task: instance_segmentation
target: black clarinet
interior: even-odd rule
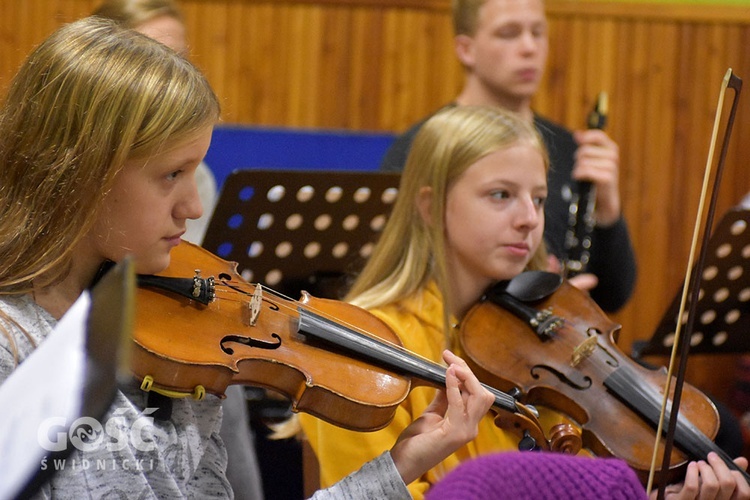
[[[585,272],[590,259],[593,231],[595,224],[595,216],[596,188],[591,182],[578,182],[578,193],[572,193],[568,213],[568,228],[566,233],[564,249],[565,254],[562,264],[562,273],[565,278],[569,278],[578,274]],[[606,92],[600,92],[593,110],[588,114],[587,124],[589,129],[605,129],[607,118],[608,96]]]

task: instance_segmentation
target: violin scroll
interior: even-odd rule
[[[503,412],[497,413],[494,420],[496,426],[516,436],[519,441],[519,450],[525,451],[536,450],[541,450],[572,454],[576,454],[582,449],[582,439],[580,430],[569,424],[560,424],[552,427],[547,437],[542,426],[539,422],[536,411],[519,403],[517,413]]]

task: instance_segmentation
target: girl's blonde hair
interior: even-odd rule
[[[0,110],[0,281],[0,294],[18,294],[58,282],[69,272],[75,246],[92,227],[104,196],[111,187],[115,176],[127,159],[147,157],[157,152],[168,142],[184,140],[218,120],[220,109],[218,101],[206,79],[191,63],[166,47],[141,34],[99,17],[89,17],[64,26],[55,32],[31,53],[12,82],[8,95]]]
[[[446,302],[449,297],[445,233],[445,203],[448,190],[465,170],[484,156],[521,142],[528,143],[541,152],[547,169],[548,159],[541,137],[532,125],[513,113],[495,107],[457,106],[444,109],[426,121],[414,139],[401,179],[398,197],[386,226],[370,258],[350,290],[346,300],[367,309],[396,302],[411,295],[434,279]],[[432,195],[430,225],[425,223],[415,206],[421,187],[430,187]],[[528,265],[529,270],[546,268],[547,255],[542,243]],[[448,310],[444,318],[447,329]]]

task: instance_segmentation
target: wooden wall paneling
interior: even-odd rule
[[[464,71],[455,54],[455,46],[453,40],[453,28],[449,17],[444,12],[436,12],[428,11],[424,13],[425,20],[421,30],[423,41],[420,51],[423,55],[421,58],[423,62],[417,67],[420,81],[418,91],[421,96],[417,107],[420,111],[419,115],[411,117],[408,125],[423,118],[454,99],[462,86],[464,78]]]
[[[411,110],[417,108],[416,104],[420,102],[416,95],[422,88],[422,83],[411,71],[416,54],[414,50],[405,50],[411,46],[414,35],[412,28],[416,14],[410,10],[406,11],[390,12],[386,19],[386,44],[385,71],[383,103],[386,123],[395,125],[405,123],[411,116]]]
[[[690,35],[683,37],[679,61],[689,62],[689,68],[683,73],[686,78],[683,82],[678,82],[677,92],[685,94],[684,105],[678,108],[677,124],[681,127],[691,127],[694,131],[692,135],[682,134],[674,138],[673,143],[676,150],[676,161],[673,167],[673,202],[671,203],[670,226],[672,228],[673,256],[679,256],[679,262],[686,263],[703,180],[716,109],[720,83],[728,67],[724,56],[716,53],[722,49],[715,45],[717,41],[715,29],[709,24],[684,28]],[[668,271],[673,277],[674,286],[679,286],[685,273],[683,266],[679,275],[673,265]]]
[[[291,49],[296,40],[291,35],[291,27],[294,20],[289,16],[295,6],[285,5],[275,7],[272,17],[272,22],[275,29],[270,33],[263,33],[271,37],[273,51],[263,56],[272,58],[272,68],[270,74],[263,74],[263,87],[267,89],[269,99],[266,104],[275,111],[271,116],[271,121],[266,123],[271,125],[284,124],[291,126],[300,126],[293,113],[294,107],[293,87],[301,85],[301,80],[293,80],[296,69],[293,65],[294,54]],[[259,53],[255,53],[256,57],[261,57]]]
[[[385,25],[386,29],[384,40],[386,44],[385,48],[384,69],[385,77],[381,96],[386,122],[393,124],[405,122],[404,113],[408,113],[412,100],[411,92],[417,88],[415,80],[409,74],[411,60],[415,55],[413,51],[404,51],[410,41],[409,28],[411,11],[397,12],[391,12],[386,15]]]
[[[312,7],[293,6],[288,8],[287,15],[282,16],[290,21],[284,28],[284,41],[286,66],[288,70],[286,77],[280,84],[287,87],[286,93],[289,101],[289,113],[285,122],[304,127],[312,126],[313,122],[311,110],[315,109],[311,97],[316,95],[315,88],[320,84],[318,80],[321,76],[318,70],[320,62],[319,56],[321,48],[320,17],[320,8],[316,6]],[[331,81],[327,79],[326,83],[329,90],[335,87]],[[308,89],[314,90],[308,93]]]
[[[742,124],[736,122],[730,140],[730,145],[727,156],[727,164],[732,166],[725,169],[721,189],[721,199],[733,204],[738,203],[746,192],[750,192],[750,183],[743,179],[740,159],[736,156],[739,148],[738,142],[744,140],[740,128]],[[727,63],[736,71],[741,70],[742,66],[741,59],[735,52],[742,42],[743,30],[741,26],[726,26],[726,43]],[[729,91],[726,100],[725,117],[729,113],[731,101],[734,96],[733,92]],[[750,107],[742,105],[748,95],[742,92],[738,111],[741,112],[745,109],[750,109]],[[750,75],[746,75],[745,84],[750,86]],[[736,191],[742,184],[745,188],[740,192]]]
[[[562,17],[554,21],[550,20],[549,31],[549,45],[550,55],[555,54],[555,58],[548,61],[544,78],[537,93],[534,98],[534,108],[550,116],[562,114],[563,102],[555,92],[556,89],[560,89],[564,84],[563,80],[566,74],[565,68],[570,64],[570,51],[556,49],[567,44],[568,34],[572,31],[568,17]]]
[[[14,52],[20,50],[19,33],[17,29],[17,24],[21,17],[19,10],[24,4],[17,2],[5,2],[10,4],[3,6],[0,16],[0,43],[2,46],[0,49],[0,88],[4,93],[10,79],[17,69],[17,58]]]
[[[185,2],[190,31],[200,33],[195,39],[193,57],[206,72],[217,91],[225,100],[236,103],[225,109],[224,118],[228,122],[274,125],[397,130],[426,114],[453,97],[462,80],[462,73],[453,53],[451,28],[446,13],[427,9],[390,9],[385,8],[282,2],[278,5],[266,2],[203,2],[195,0]],[[257,105],[238,100],[238,87],[262,100]],[[200,30],[206,18],[220,20]],[[221,5],[229,5],[229,13],[221,11]],[[310,85],[325,89],[316,91]]]
[[[255,98],[249,104],[253,107],[246,110],[254,113],[242,113],[230,121],[242,123],[254,123],[249,119],[254,119],[256,124],[261,125],[284,123],[282,113],[276,108],[282,106],[286,98],[283,89],[285,75],[277,69],[285,41],[284,36],[277,23],[278,11],[271,5],[261,5],[248,10],[243,17],[243,32],[252,34],[243,46],[242,50],[246,51],[249,57],[246,79],[242,80],[243,89]]]
[[[253,9],[252,16],[250,6],[237,2],[229,5],[221,24],[221,31],[217,31],[213,36],[222,41],[226,64],[215,73],[207,70],[210,81],[216,79],[222,83],[224,89],[220,94],[226,100],[222,118],[224,122],[239,123],[242,116],[261,116],[263,107],[265,88],[254,80],[268,71],[266,67],[271,65],[271,57],[257,58],[256,53],[262,53],[269,48],[263,45],[264,35],[276,29],[269,20],[272,12],[270,7]]]
[[[60,0],[50,1],[45,4],[32,1],[5,1],[0,4],[0,51],[0,68],[3,72],[0,76],[0,89],[4,93],[12,77],[16,73],[21,62],[31,50],[61,23],[77,18],[86,9],[81,9],[80,2],[75,2]]]
[[[222,120],[227,123],[244,123],[271,124],[275,118],[277,124],[283,122],[282,112],[287,100],[284,90],[287,75],[278,69],[282,55],[282,48],[285,42],[282,30],[277,20],[280,14],[271,4],[256,5],[234,2],[224,14],[227,18],[220,23],[220,30],[213,33],[214,37],[224,41],[224,47],[215,49],[210,57],[225,58],[227,62],[215,63],[210,61],[201,64],[212,83],[216,80],[220,86],[215,85],[217,92],[226,101]],[[205,21],[207,13],[200,17],[202,24],[211,25]]]
[[[565,76],[564,82],[557,91],[558,98],[563,105],[562,114],[558,119],[577,128],[583,128],[585,124],[585,113],[590,104],[580,101],[584,100],[583,94],[590,84],[592,76],[590,70],[591,66],[598,64],[592,50],[586,50],[597,44],[596,37],[590,38],[596,30],[596,23],[588,23],[585,19],[575,19],[570,20],[569,38],[566,50],[572,55],[568,61],[568,67],[564,72]],[[594,92],[588,98],[588,103],[593,102]]]
[[[428,89],[435,84],[427,74],[427,65],[425,61],[428,57],[425,40],[427,19],[425,13],[414,10],[404,10],[401,15],[401,20],[398,25],[403,34],[403,43],[399,49],[402,55],[401,63],[399,65],[398,89],[401,93],[398,114],[402,115],[411,108],[424,109],[426,100],[432,96]]]
[[[726,185],[734,187],[731,199],[739,201],[750,192],[750,151],[748,151],[750,144],[750,53],[747,49],[750,45],[750,24],[738,28],[741,33],[737,40],[732,52],[733,56],[733,63],[743,76],[745,85],[740,102],[740,110],[733,134],[732,145],[730,149],[730,163],[733,167],[732,171],[736,176],[731,183]]]
[[[420,119],[427,113],[433,112],[440,106],[453,100],[462,86],[464,79],[464,69],[458,61],[455,51],[455,46],[453,38],[453,28],[450,19],[445,13],[430,12],[430,22],[428,26],[430,41],[427,48],[430,64],[426,73],[425,92],[431,92],[431,98],[423,104],[424,114],[416,119]]]
[[[604,90],[609,92],[610,96],[614,94],[618,78],[618,63],[620,59],[617,50],[619,29],[618,29],[619,23],[612,19],[605,19],[599,20],[599,33],[592,47],[595,51],[595,64],[589,74],[591,75],[590,80],[594,84],[598,84],[599,90]],[[597,88],[593,88],[594,92],[597,93]],[[590,108],[592,103],[588,103]]]
[[[217,76],[224,76],[228,64],[234,54],[230,49],[227,33],[231,31],[227,25],[227,6],[212,2],[193,4],[187,3],[181,4],[183,9],[190,52],[189,57],[207,76],[222,105],[222,112],[223,118],[232,111],[229,107],[227,97],[229,93],[226,80]],[[199,22],[207,19],[211,19],[211,22]]]
[[[612,136],[619,142],[621,150],[621,190],[624,212],[629,224],[638,259],[639,272],[637,286],[631,305],[619,316],[624,325],[622,344],[625,350],[633,340],[648,338],[666,306],[663,297],[669,296],[669,281],[663,273],[664,262],[670,262],[670,249],[665,238],[669,228],[667,213],[669,203],[668,196],[673,160],[670,138],[673,132],[674,115],[668,105],[672,97],[670,75],[676,51],[674,31],[668,26],[640,21],[625,22],[622,33],[624,43],[620,47],[619,55],[623,60],[617,72],[625,79],[613,108],[616,113],[613,117]],[[661,49],[654,54],[653,48],[657,43]]]
[[[351,66],[349,81],[351,86],[348,103],[348,108],[352,112],[342,111],[348,115],[350,126],[355,129],[376,130],[380,128],[382,108],[382,102],[381,95],[383,87],[382,69],[384,65],[384,9],[379,9],[372,11],[362,8],[358,8],[353,11],[351,18],[352,31],[350,52]]]
[[[646,43],[645,49],[649,55],[650,63],[641,77],[644,82],[643,90],[646,94],[644,132],[641,144],[646,151],[642,171],[642,184],[647,190],[645,201],[650,207],[642,207],[653,211],[653,217],[642,222],[640,232],[642,244],[639,254],[650,260],[647,273],[643,274],[638,292],[640,296],[638,304],[633,306],[634,315],[639,318],[642,338],[650,337],[675,293],[687,264],[687,246],[690,242],[672,233],[675,227],[672,217],[682,187],[674,180],[689,177],[698,163],[689,159],[679,159],[679,153],[686,148],[677,145],[677,137],[684,137],[684,132],[674,111],[675,94],[674,87],[677,65],[680,60],[679,47],[679,29],[664,23],[651,23],[653,34]],[[689,217],[686,213],[693,213],[683,204],[678,210],[683,224]],[[718,89],[720,78],[715,81],[714,89]],[[685,124],[696,123],[690,119]]]
[[[650,208],[646,201],[648,197],[639,181],[643,179],[642,175],[643,169],[648,163],[647,152],[643,146],[643,139],[646,134],[647,114],[646,93],[630,90],[642,82],[646,67],[647,27],[645,23],[621,23],[621,35],[618,47],[619,65],[618,70],[621,86],[611,99],[611,115],[609,131],[611,135],[619,144],[622,163],[620,179],[623,208],[636,251],[638,270],[638,281],[632,304],[639,295],[639,290],[642,286],[644,276],[648,276],[649,263],[642,260],[638,243],[640,226],[634,223],[636,214],[640,213],[643,208]],[[626,315],[632,307],[619,314],[618,319],[623,325],[620,341],[621,348],[627,350],[629,342],[635,335],[631,323],[626,320]],[[637,196],[630,195],[638,192]]]
[[[550,16],[569,15],[592,17],[592,18],[611,17],[622,20],[639,19],[653,21],[665,21],[673,23],[709,23],[731,24],[735,23],[744,24],[750,23],[750,10],[746,6],[715,3],[681,2],[642,2],[594,0],[546,0],[545,5]]]
[[[670,210],[674,205],[673,191],[675,175],[683,176],[685,165],[678,160],[675,149],[675,136],[682,132],[676,122],[674,84],[679,56],[679,29],[670,23],[650,23],[649,36],[642,48],[649,56],[650,63],[638,77],[643,82],[642,92],[646,95],[643,104],[643,123],[634,125],[642,130],[640,145],[645,154],[639,167],[643,191],[630,193],[628,200],[643,198],[641,209],[649,212],[651,216],[641,221],[636,244],[640,247],[639,258],[646,261],[645,273],[641,273],[637,292],[640,298],[638,304],[633,304],[631,319],[638,328],[634,338],[646,339],[650,337],[672,298],[679,280],[670,271],[677,267],[677,276],[687,263],[674,248],[678,245],[670,233],[674,227],[670,218]]]
[[[350,83],[355,76],[353,72],[353,62],[356,57],[361,57],[365,54],[355,54],[352,49],[353,35],[353,29],[352,20],[354,9],[347,7],[338,7],[325,13],[322,25],[321,67],[316,92],[316,114],[323,120],[327,120],[328,128],[351,128],[349,116],[355,117],[361,113],[360,109],[352,103],[351,96],[357,92],[358,87]],[[325,84],[326,81],[331,81],[334,86],[328,89]]]
[[[381,97],[382,111],[377,129],[400,131],[455,98],[463,78],[463,71],[455,57],[449,20],[443,15],[429,11],[406,10],[387,12],[383,36],[384,54]]]
[[[435,71],[428,75],[428,82],[438,82],[437,88],[434,92],[432,102],[425,103],[424,112],[419,118],[420,119],[428,113],[434,112],[441,106],[453,100],[463,86],[465,70],[456,57],[452,22],[447,13],[435,13],[431,14],[431,30],[435,31],[436,35],[431,50]]]
[[[288,85],[287,94],[289,101],[289,113],[287,122],[304,126],[313,126],[315,115],[315,100],[322,76],[320,72],[322,43],[321,22],[322,14],[319,7],[295,7],[288,7],[289,25],[285,26],[284,32],[286,52],[285,57],[288,71],[286,78],[279,83],[283,85]],[[332,81],[327,80],[329,91],[336,88]]]
[[[725,201],[725,206],[736,204],[750,191],[750,171],[747,160],[747,148],[750,131],[750,100],[750,53],[746,48],[750,42],[750,25],[727,26],[727,57],[728,65],[734,68],[738,75],[743,78],[745,87],[743,91],[739,102],[738,115],[732,134],[727,159],[728,168],[726,168],[722,184],[721,199]],[[741,153],[745,149],[745,156]]]
[[[391,125],[394,129],[402,123],[397,111],[404,106],[393,105],[393,101],[398,102],[397,96],[401,93],[396,91],[399,87],[398,76],[396,65],[400,58],[404,41],[398,38],[397,19],[399,17],[390,12],[385,14],[383,22],[383,36],[382,41],[383,45],[382,70],[380,84],[380,91],[378,96],[380,104],[380,122]]]
[[[642,141],[646,112],[645,94],[630,92],[631,85],[638,81],[643,71],[644,37],[645,25],[631,22],[619,22],[615,49],[612,56],[615,60],[617,82],[610,97],[610,116],[608,130],[609,134],[618,141],[621,156],[620,189],[623,204],[622,208],[628,222],[631,235],[638,255],[639,226],[633,223],[636,214],[640,214],[643,208],[652,208],[643,201],[647,198],[640,183],[647,153],[642,147],[632,147]],[[623,323],[624,339],[632,335],[626,316],[629,310],[627,309],[617,317]],[[636,286],[640,287],[644,273],[648,267],[639,257],[638,262],[638,279]]]

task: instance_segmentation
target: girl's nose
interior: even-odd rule
[[[535,201],[535,200],[529,197],[530,198],[524,198],[519,201],[518,208],[517,224],[522,227],[533,229],[539,225],[541,214],[541,208]]]
[[[185,186],[185,190],[181,198],[175,206],[175,218],[182,219],[199,219],[203,213],[203,209],[195,180],[191,178],[191,181]]]

